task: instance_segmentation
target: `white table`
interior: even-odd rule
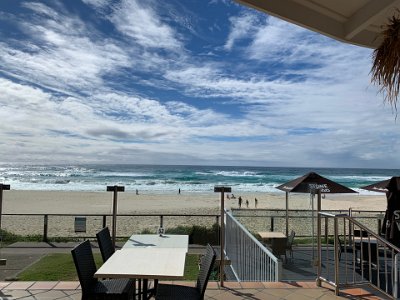
[[[286,238],[286,235],[281,232],[273,232],[266,231],[262,232],[258,232],[258,233],[263,240],[265,239],[280,238]]]
[[[188,251],[188,235],[170,235],[166,234],[161,236],[153,234],[145,234],[141,235],[132,235],[128,240],[123,246],[123,249],[136,248],[164,248],[183,249]]]
[[[156,235],[132,235],[121,250],[116,251],[97,271],[94,276],[100,278],[122,278],[143,279],[143,297],[147,297],[147,285],[148,279],[154,279],[156,283],[158,279],[167,280],[176,280],[183,279],[184,275],[185,261],[188,250],[188,235],[166,235],[162,236]]]
[[[187,251],[183,249],[163,248],[130,248],[116,251],[95,273],[95,277],[102,278],[125,278],[148,279],[155,279],[170,280],[183,279],[184,274],[185,260]]]

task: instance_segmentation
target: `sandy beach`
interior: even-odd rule
[[[18,234],[43,234],[43,214],[76,214],[84,216],[88,214],[112,214],[112,193],[106,192],[25,191],[19,190],[4,191],[3,202],[3,214],[39,214],[39,216],[3,216],[2,228]],[[130,192],[118,193],[118,214],[182,214],[186,215],[195,214],[218,214],[220,205],[220,195],[216,193],[189,193],[182,190],[181,194],[137,194]],[[356,210],[384,211],[386,207],[386,199],[384,195],[365,196],[356,194],[352,195],[327,195],[322,201],[322,210],[347,210],[351,207]],[[258,210],[271,209],[285,209],[285,193],[235,193],[236,199],[225,199],[225,205],[227,209],[238,208],[238,195],[243,199],[242,209],[246,210],[246,200],[249,201],[249,213],[256,213],[254,198],[258,199]],[[134,217],[118,217],[118,230],[120,235],[127,235],[131,232],[147,229],[155,231],[159,223],[159,216],[138,216]],[[74,217],[49,216],[49,236],[74,236]],[[164,226],[169,227],[188,224],[207,225],[215,223],[215,217],[164,217]],[[310,198],[309,194],[290,194],[289,209],[311,210]],[[87,235],[93,234],[102,226],[102,216],[87,217]],[[107,225],[112,221],[107,218]]]

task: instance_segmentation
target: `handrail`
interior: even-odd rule
[[[231,262],[231,269],[238,281],[278,281],[280,278],[282,270],[281,262],[246,229],[230,212],[226,211],[226,225],[225,238],[226,242],[225,247],[225,251],[227,256]]]
[[[329,232],[325,228],[325,236],[322,233],[322,228],[318,233],[318,238],[321,242],[324,237],[325,239],[325,245],[320,244],[320,248],[318,248],[318,265],[317,284],[321,285],[322,280],[334,287],[336,295],[339,295],[340,288],[345,287],[363,285],[367,284],[389,297],[393,299],[397,298],[399,285],[398,280],[398,263],[400,248],[394,245],[378,234],[369,229],[368,227],[346,214],[338,214],[336,215],[324,212],[318,212],[319,222],[322,217],[334,221],[333,232]],[[361,234],[356,238],[353,233],[357,230]],[[329,241],[329,237],[333,237],[333,248]]]

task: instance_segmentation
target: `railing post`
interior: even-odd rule
[[[43,238],[43,242],[47,242],[48,240],[48,216],[46,213],[44,216],[44,225]]]
[[[321,214],[320,216],[321,210],[321,191],[319,188],[317,191],[318,195],[317,208],[317,283],[316,281],[317,286],[321,287],[321,283],[322,263],[322,255],[321,234]]]
[[[160,215],[160,223],[159,227],[162,228],[163,228],[163,215]]]
[[[221,196],[220,198],[221,204],[221,215],[220,213],[221,218],[220,241],[220,286],[223,287],[224,285],[224,267],[225,263],[224,256],[224,241],[225,237],[224,226],[224,193],[226,192],[230,193],[231,191],[231,187],[217,186],[214,187],[214,192],[220,192]]]
[[[274,218],[275,217],[271,216],[270,225],[270,231],[273,232],[274,230]]]
[[[399,254],[398,252],[395,256],[394,261],[394,274],[393,291],[393,295],[394,299],[397,299],[398,297],[398,258]]]
[[[334,253],[335,257],[334,261],[335,271],[334,277],[335,275],[335,295],[338,296],[339,294],[339,251],[338,246],[339,248],[339,243],[338,238],[339,240],[338,229],[338,219],[336,216],[334,219]]]
[[[328,221],[328,217],[324,217],[325,223],[325,239],[326,239],[325,241],[327,244],[328,240],[328,225],[329,227]]]
[[[350,241],[352,245],[353,243],[353,238],[354,230],[352,222],[349,222],[349,241]],[[352,208],[350,207],[348,211],[348,216],[351,217],[352,217]]]
[[[102,228],[105,228],[106,226],[106,215],[103,215],[102,222]]]

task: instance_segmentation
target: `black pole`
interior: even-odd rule
[[[3,190],[10,190],[10,185],[2,184],[0,184],[0,231],[2,227],[2,210],[3,194]]]
[[[107,186],[107,191],[112,192],[113,192],[113,208],[112,206],[113,211],[112,230],[112,239],[113,247],[115,248],[116,232],[116,228],[117,208],[117,196],[118,192],[124,192],[124,186],[120,186],[114,185],[116,186]]]

